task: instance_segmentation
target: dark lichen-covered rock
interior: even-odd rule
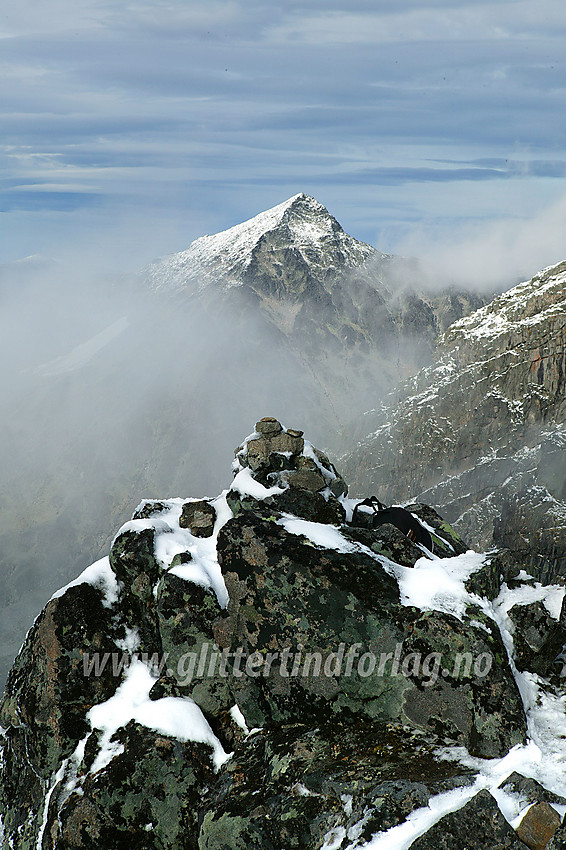
[[[331,710],[336,714],[345,711],[377,720],[404,722],[421,729],[442,730],[449,740],[462,742],[476,755],[493,758],[524,738],[525,724],[522,705],[499,633],[481,611],[473,611],[466,623],[449,614],[428,614],[400,605],[397,583],[381,566],[378,560],[358,550],[345,554],[317,547],[306,538],[288,532],[275,518],[268,519],[244,511],[221,530],[218,541],[218,554],[230,597],[221,645],[231,652],[241,647],[246,658],[256,656],[258,673],[233,678],[234,697],[251,727],[276,722],[318,721]]]
[[[524,776],[518,772],[514,772],[502,782],[500,786],[506,793],[511,793],[517,795],[527,803],[545,802],[550,803],[555,803],[559,805],[566,805],[566,798],[562,797],[551,792],[541,786],[536,780]]]
[[[566,850],[566,818],[564,818],[561,824],[555,832],[553,836],[548,843],[545,850]]]
[[[488,559],[480,569],[472,574],[467,580],[465,585],[468,592],[492,601],[497,597],[501,589],[502,581],[502,570],[500,559],[495,555]]]
[[[514,627],[515,664],[520,671],[527,670],[549,678],[557,676],[561,673],[563,662],[556,660],[562,653],[566,644],[566,628],[555,619],[551,615],[541,602],[535,602],[524,605],[515,605],[508,613]]]
[[[304,488],[289,488],[270,496],[262,500],[256,499],[248,495],[242,495],[236,490],[230,489],[226,496],[228,504],[236,517],[244,510],[251,511],[265,517],[271,516],[278,517],[284,512],[309,521],[336,525],[340,525],[345,521],[346,512],[342,504],[331,494],[324,496],[319,493],[310,491]]]
[[[171,505],[165,501],[155,500],[150,500],[146,499],[139,504],[132,516],[132,520],[144,519],[148,519],[170,510]]]
[[[424,556],[423,551],[395,526],[388,522],[375,529],[368,529],[351,527],[343,529],[343,533],[346,538],[361,543],[369,548],[376,554],[381,555],[402,566],[413,567],[418,560]]]
[[[225,615],[213,591],[184,580],[169,572],[161,578],[156,590],[159,625],[164,657],[167,665],[164,676],[175,684],[175,694],[191,695],[215,725],[213,718],[230,709],[234,703],[225,677],[219,675],[215,667],[211,676],[210,660],[218,647],[216,631],[221,628]],[[155,686],[155,696],[161,691]]]
[[[428,526],[433,540],[434,553],[441,557],[450,557],[456,555],[462,554],[467,551],[469,547],[451,525],[442,518],[431,506],[421,503],[413,503],[405,506],[406,509],[417,517]]]
[[[159,576],[160,570],[155,558],[154,544],[156,528],[149,519],[146,526],[140,525],[145,521],[139,520],[127,525],[119,532],[112,544],[110,555],[110,565],[118,580],[124,584],[127,590],[142,599],[147,599],[151,592],[151,588]]]
[[[209,747],[162,736],[131,722],[114,735],[114,742],[124,748],[101,773],[90,774],[88,754],[78,768],[78,788],[68,796],[63,781],[53,791],[53,815],[59,807],[59,816],[48,824],[53,850],[98,850],[105,847],[120,850],[197,850],[198,806],[203,787],[214,781],[214,773],[208,755]]]
[[[411,846],[412,850],[488,850],[526,850],[525,846],[518,838],[514,831],[504,818],[493,797],[487,791],[482,790],[462,808],[450,814],[446,815],[423,835],[415,840]]]
[[[19,834],[23,846],[34,847],[37,828],[32,815],[40,816],[46,789],[62,760],[70,756],[77,744],[90,730],[85,716],[91,706],[108,698],[115,690],[116,682],[110,665],[100,671],[96,669],[95,661],[105,653],[118,650],[117,641],[124,637],[124,629],[115,623],[112,610],[104,605],[104,593],[87,583],[71,587],[62,595],[51,600],[36,620],[10,673],[1,706],[0,723],[6,731],[4,740],[2,780],[0,787],[0,811],[4,810],[4,826],[7,835]]]
[[[292,514],[310,521],[330,524],[341,525],[345,520],[346,515],[344,507],[332,494],[326,498],[317,492],[306,492],[302,488],[292,487],[282,493],[267,498],[266,503],[273,506],[279,511]]]
[[[436,739],[434,735],[427,737],[398,725],[381,725],[359,718],[345,718],[313,728],[300,723],[259,730],[237,749],[215,784],[211,786],[204,800],[204,815],[199,837],[199,850],[227,847],[288,848],[317,848],[334,836],[338,839],[348,833],[351,840],[368,841],[378,831],[388,829],[404,821],[413,810],[427,805],[431,795],[470,783],[471,778],[461,766],[437,759],[435,753]]]
[[[519,554],[508,549],[502,549],[488,553],[484,565],[470,576],[466,583],[466,588],[469,592],[492,601],[497,597],[504,583],[510,588],[514,588],[529,581],[533,584],[534,580],[525,576],[519,578],[521,571],[526,571],[528,577],[528,565]]]
[[[231,649],[242,647],[247,657],[258,652],[265,661],[271,653],[273,661],[271,675],[234,677],[235,697],[250,726],[274,722],[296,722],[299,717],[317,718],[327,713],[329,704],[340,707],[335,701],[340,693],[345,703],[367,708],[368,712],[386,710],[390,689],[402,692],[405,687],[403,680],[392,684],[384,679],[368,690],[365,682],[341,679],[335,675],[314,674],[317,658],[322,665],[343,643],[349,646],[357,642],[370,650],[393,648],[402,635],[395,622],[380,622],[380,616],[392,601],[398,602],[398,585],[373,559],[363,554],[352,553],[349,563],[337,552],[317,548],[304,539],[288,532],[279,523],[243,513],[224,527],[219,536],[218,552],[230,597],[224,635]],[[306,655],[311,658],[314,672],[304,676]],[[382,693],[384,700],[371,702],[373,691]],[[301,665],[301,675],[291,673],[296,660]],[[304,647],[305,657],[296,657]],[[368,599],[373,607],[368,610]]]
[[[153,590],[161,572],[155,556],[155,540],[156,530],[164,527],[163,520],[136,520],[124,526],[113,541],[109,557],[110,565],[121,587],[120,612],[121,621],[138,632],[140,644],[139,648],[150,653],[160,651],[161,646],[154,601]]]
[[[523,740],[525,729],[523,706],[508,667],[506,651],[497,627],[480,609],[470,608],[466,620],[462,621],[448,613],[407,610],[405,625],[406,636],[403,647],[404,658],[409,659],[413,653],[422,659],[428,659],[427,667],[421,662],[420,677],[412,679],[420,687],[406,695],[405,715],[418,726],[426,724],[429,728],[442,729],[445,736],[465,741],[471,754],[485,758],[492,758],[503,753],[511,746]]]

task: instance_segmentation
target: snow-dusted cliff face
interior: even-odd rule
[[[230,311],[236,316],[254,311],[286,337],[291,337],[294,345],[307,345],[311,354],[318,348],[340,349],[376,344],[385,333],[389,343],[393,327],[391,312],[385,306],[392,296],[382,280],[381,268],[390,258],[345,233],[339,223],[317,199],[301,193],[245,222],[220,233],[199,238],[185,251],[159,261],[146,269],[143,275],[149,288],[158,295],[209,304],[212,299],[216,309],[228,302]]]
[[[444,336],[444,343],[448,346],[465,348],[468,341],[471,346],[477,345],[482,338],[492,346],[499,340],[511,336],[514,342],[522,341],[538,328],[545,326],[552,332],[556,327],[563,330],[566,313],[566,261],[543,270],[528,281],[519,284],[468,316],[454,323]]]
[[[489,544],[494,534],[510,544],[509,529],[514,528],[514,548],[519,546],[521,533],[526,550],[530,534],[538,551],[547,553],[556,570],[566,571],[566,512],[560,502],[566,495],[566,262],[545,270],[452,325],[440,339],[438,363],[421,371],[394,395],[390,406],[367,418],[373,430],[350,456],[346,466],[360,491],[377,490],[386,499],[402,500],[418,495],[432,504],[441,504],[450,520],[457,523],[476,543]],[[548,540],[540,539],[546,527]]]
[[[366,260],[380,254],[374,248],[349,236],[326,208],[315,199],[303,193],[299,193],[279,205],[225,231],[199,238],[192,243],[187,250],[173,255],[149,266],[147,275],[152,287],[157,290],[199,290],[211,284],[241,285],[256,263],[268,257],[272,264],[279,267],[283,277],[291,253],[297,262],[316,270],[322,275],[335,274],[347,268],[355,268],[363,264]]]

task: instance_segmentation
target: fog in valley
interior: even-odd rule
[[[109,550],[111,539],[142,499],[215,495],[230,484],[234,449],[262,415],[274,415],[289,427],[304,429],[307,437],[321,447],[327,446],[354,414],[373,406],[381,389],[392,382],[395,369],[374,353],[353,353],[348,361],[342,350],[320,352],[318,361],[311,350],[297,346],[267,320],[253,300],[211,294],[198,302],[149,293],[141,277],[76,274],[67,266],[37,258],[3,266],[0,279],[0,355],[2,359],[0,425],[3,449],[0,488],[2,520],[0,536],[2,674],[6,671],[35,615],[52,593]]]

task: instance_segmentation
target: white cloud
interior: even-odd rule
[[[46,37],[50,34],[102,27],[108,13],[107,5],[99,0],[19,0],[19,3],[4,4],[0,21],[0,38],[11,38],[38,32]]]
[[[276,42],[300,42],[313,45],[346,44],[374,44],[416,42],[493,41],[521,37],[533,38],[542,33],[552,35],[566,27],[566,7],[555,0],[540,0],[535,7],[530,0],[503,1],[494,3],[461,3],[439,8],[435,5],[406,9],[384,11],[378,10],[351,12],[346,8],[330,12],[322,10],[302,16],[292,13],[280,24],[268,28],[267,37]]]
[[[409,234],[399,246],[403,253],[417,256],[421,259],[431,281],[437,285],[449,282],[483,289],[514,284],[520,280],[528,279],[541,269],[566,259],[566,194],[546,206],[523,214],[485,217],[479,221],[451,226],[448,222],[435,228],[419,229]],[[525,211],[528,207],[524,202],[518,208]]]
[[[72,183],[74,182],[51,183],[43,182],[42,183],[19,185],[13,187],[12,191],[19,192],[33,192],[56,193],[64,192],[67,193],[90,193],[100,191],[100,188],[95,185]]]

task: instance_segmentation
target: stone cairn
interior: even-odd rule
[[[255,432],[239,447],[235,451],[234,473],[246,467],[250,469],[254,478],[267,487],[276,486],[298,488],[325,495],[331,495],[337,498],[347,494],[347,486],[328,457],[303,439],[303,431],[291,429],[285,430],[279,421],[272,417],[265,417],[256,423]]]
[[[256,423],[255,430],[235,451],[234,474],[248,467],[254,478],[266,487],[279,486],[285,492],[272,494],[266,503],[280,510],[287,511],[309,520],[330,523],[342,523],[345,518],[345,510],[338,498],[347,495],[347,485],[326,455],[304,439],[302,431],[291,429],[285,430],[279,421],[272,417],[265,417]],[[216,510],[209,499],[188,500],[183,506],[179,525],[190,530],[196,537],[210,537],[213,533],[216,520]],[[242,504],[250,500],[246,497],[241,497],[233,489],[228,494],[228,503],[234,513],[238,513]],[[149,517],[148,509],[155,510],[155,502],[145,506],[133,516],[138,519]]]

